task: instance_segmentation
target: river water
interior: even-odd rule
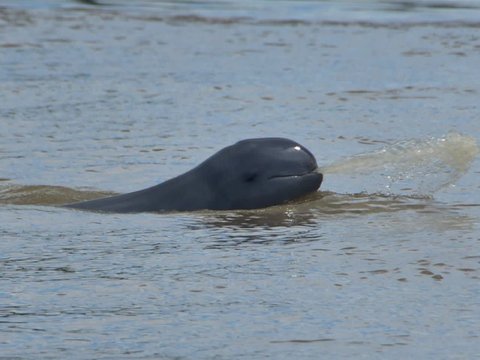
[[[0,9],[0,359],[361,359],[471,359],[480,357],[480,163],[478,159],[480,72],[480,4],[475,1],[378,1],[350,2],[280,1],[212,2],[3,0]],[[240,139],[278,135],[294,139],[314,153],[326,176],[319,192],[302,201],[257,211],[201,212],[174,214],[107,214],[66,209],[52,205],[144,188],[187,171],[216,151]]]

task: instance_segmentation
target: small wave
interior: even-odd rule
[[[479,151],[478,147],[474,138],[456,133],[450,133],[443,137],[420,140],[416,139],[398,142],[373,152],[355,155],[321,168],[323,174],[341,174],[368,175],[369,179],[364,181],[374,183],[377,187],[376,192],[382,193],[382,184],[386,194],[405,194],[430,195],[447,186],[454,183],[467,172]]]
[[[45,185],[28,185],[2,184],[0,187],[0,204],[27,205],[56,205],[94,199],[106,196],[112,195],[115,193],[100,191],[78,190],[66,187]]]

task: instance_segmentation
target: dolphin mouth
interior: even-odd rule
[[[276,175],[271,176],[267,179],[269,180],[276,179],[297,178],[298,178],[311,175],[319,175],[323,177],[323,175],[320,168],[317,167],[313,169],[305,172],[304,173]]]

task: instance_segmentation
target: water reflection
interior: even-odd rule
[[[298,208],[299,204],[293,203],[289,205],[279,206],[265,209],[225,212],[220,212],[217,214],[213,212],[207,214],[204,218],[207,225],[214,227],[221,227],[242,228],[246,229],[253,228],[265,229],[275,227],[309,226],[315,224],[314,214],[308,210],[304,211]]]
[[[341,223],[348,224],[349,229],[338,233],[339,238],[341,233],[347,231],[349,237],[357,237],[364,233],[366,238],[374,230],[379,237],[384,232],[387,238],[393,233],[402,234],[407,237],[420,231],[444,233],[451,231],[471,231],[475,225],[475,219],[465,213],[462,209],[465,205],[449,205],[438,202],[429,197],[388,196],[380,194],[339,194],[327,192],[318,192],[298,202],[259,210],[219,212],[210,211],[190,214],[195,221],[187,221],[187,229],[196,233],[197,239],[205,244],[206,248],[222,248],[256,244],[266,245],[270,244],[283,245],[318,242],[332,237],[332,228],[336,229]]]

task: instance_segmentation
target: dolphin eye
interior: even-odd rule
[[[251,182],[255,181],[256,177],[257,179],[257,174],[255,173],[250,173],[246,174],[244,178],[245,182]]]

